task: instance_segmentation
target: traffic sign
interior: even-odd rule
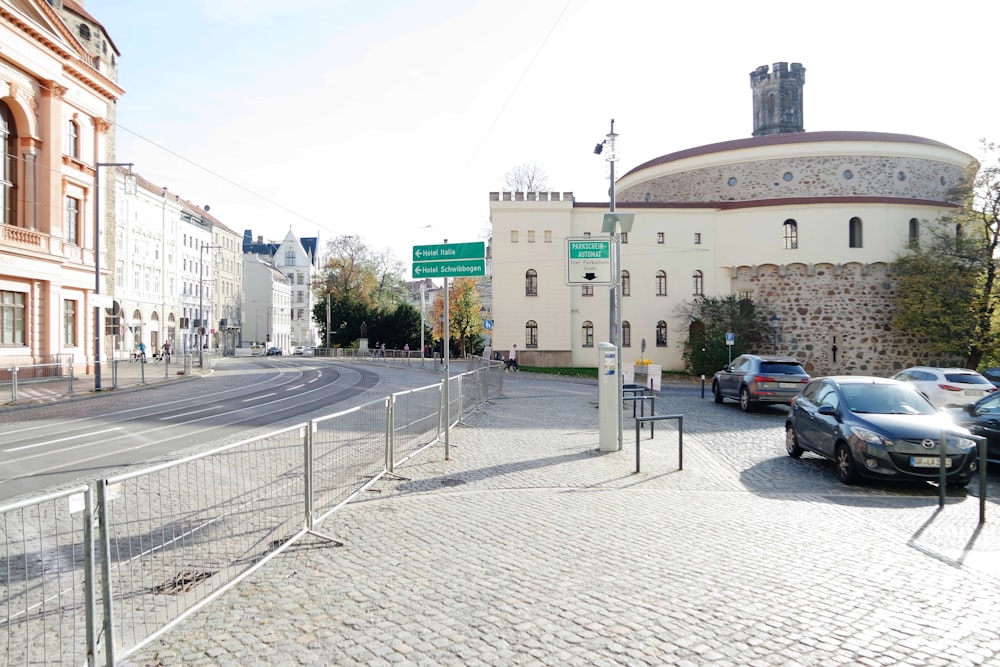
[[[413,247],[413,262],[474,259],[485,259],[485,242],[474,242],[472,243],[440,244]]]
[[[494,325],[494,321],[491,319],[485,319],[483,322],[483,328],[486,330],[490,330],[492,329]]]
[[[732,332],[727,332],[725,335],[725,339],[726,345],[730,346],[734,345],[735,339],[735,334]]]
[[[611,264],[611,239],[598,239],[587,237],[580,238],[567,238],[567,272],[566,283],[572,285],[586,285],[598,284],[609,285],[613,283]]]
[[[414,262],[412,272],[413,278],[439,278],[476,277],[485,276],[485,258],[453,261],[432,261]]]

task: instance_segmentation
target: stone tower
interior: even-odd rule
[[[751,85],[753,92],[753,137],[789,133],[803,132],[803,95],[802,91],[805,81],[805,68],[799,63],[778,62],[773,64],[771,72],[765,64],[750,73]]]

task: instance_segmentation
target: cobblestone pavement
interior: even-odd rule
[[[782,407],[745,415],[733,404],[715,405],[692,388],[665,388],[657,413],[684,413],[684,467],[677,470],[677,422],[659,422],[654,438],[641,440],[642,472],[635,473],[634,426],[627,418],[623,451],[599,453],[596,384],[521,374],[505,377],[504,393],[451,432],[448,461],[440,444],[397,471],[407,479],[379,481],[365,496],[333,514],[317,529],[345,542],[339,547],[311,538],[293,547],[207,607],[124,661],[128,665],[716,665],[1000,665],[1000,582],[996,575],[1000,544],[998,490],[991,480],[986,524],[979,526],[977,490],[951,494],[942,510],[933,485],[844,487],[818,458],[791,459],[784,454]]]

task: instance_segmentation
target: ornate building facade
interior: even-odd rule
[[[100,231],[107,228],[96,218],[114,210],[113,197],[97,190],[97,172],[113,153],[114,105],[124,91],[116,84],[118,52],[100,24],[70,0],[51,4],[40,0],[0,1],[0,43],[5,57],[0,58],[0,141],[3,147],[0,180],[0,363],[38,363],[67,357],[82,370],[92,364],[96,339],[95,308],[107,305],[94,295],[96,286],[104,296],[110,293],[114,249],[101,241]]]

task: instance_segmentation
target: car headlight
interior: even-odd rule
[[[868,444],[889,447],[893,446],[893,441],[890,439],[873,430],[853,425],[850,429],[852,434]]]
[[[975,441],[968,438],[960,437],[952,437],[950,444],[959,448],[964,449],[973,448],[977,447],[977,443]]]

